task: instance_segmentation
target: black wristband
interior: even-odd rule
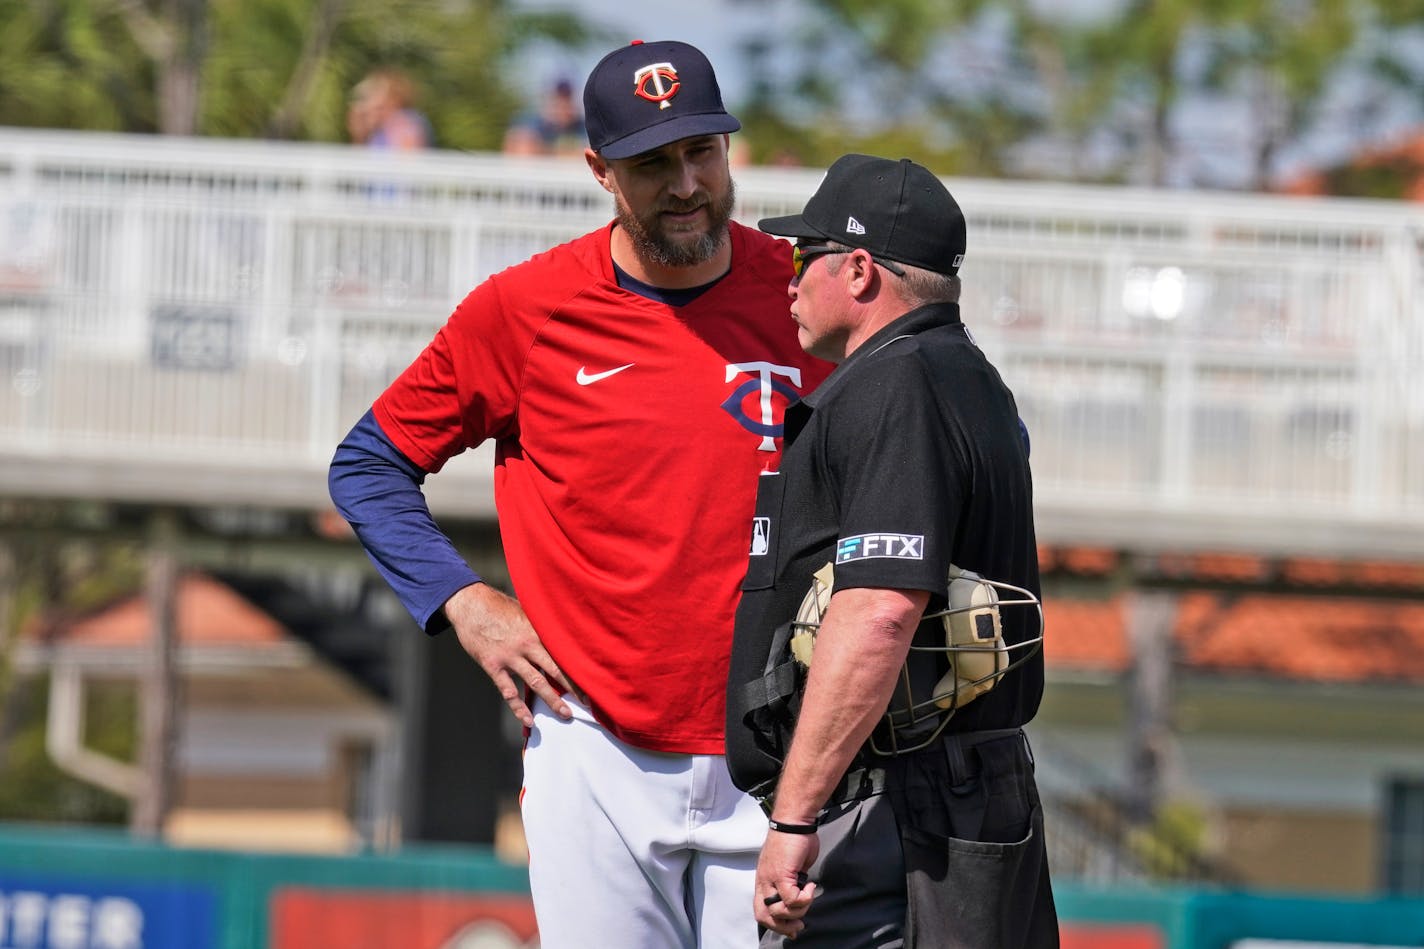
[[[795,824],[769,819],[768,823],[770,830],[788,834],[803,835],[814,834],[818,832],[818,824]]]

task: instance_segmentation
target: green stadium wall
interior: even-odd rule
[[[0,949],[443,949],[463,943],[524,949],[538,945],[524,869],[498,861],[489,850],[464,847],[419,847],[395,853],[334,857],[180,849],[135,840],[122,833],[73,827],[0,826]],[[1229,949],[1246,940],[1290,940],[1322,945],[1424,946],[1424,900],[1347,898],[1174,889],[1132,888],[1098,889],[1061,882],[1055,886],[1063,933],[1063,949]]]

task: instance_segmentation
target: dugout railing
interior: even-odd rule
[[[345,147],[0,129],[0,492],[33,495],[315,508],[326,506],[324,472],[333,445],[387,382],[413,357],[463,294],[486,275],[609,219],[610,203],[581,162],[435,152],[398,156]],[[1045,541],[1129,548],[1420,558],[1424,549],[1424,206],[1404,204],[951,179],[969,221],[964,318],[1015,391],[1032,437],[1040,534]],[[740,219],[796,211],[819,182],[819,169],[737,169]],[[458,461],[428,486],[436,510],[468,517],[491,517],[489,451]]]

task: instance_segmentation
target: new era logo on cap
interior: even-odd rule
[[[850,216],[847,221],[846,228],[846,232],[850,234],[863,235],[866,233],[865,227],[854,216]]]
[[[684,138],[737,131],[741,124],[725,110],[714,70],[704,55],[692,45],[675,41],[637,42],[609,53],[593,70],[584,88],[585,123],[591,147],[606,158],[621,159],[655,149]]]

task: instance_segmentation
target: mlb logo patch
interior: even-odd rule
[[[771,528],[770,517],[754,517],[750,552],[750,556],[763,556],[768,553]]]

